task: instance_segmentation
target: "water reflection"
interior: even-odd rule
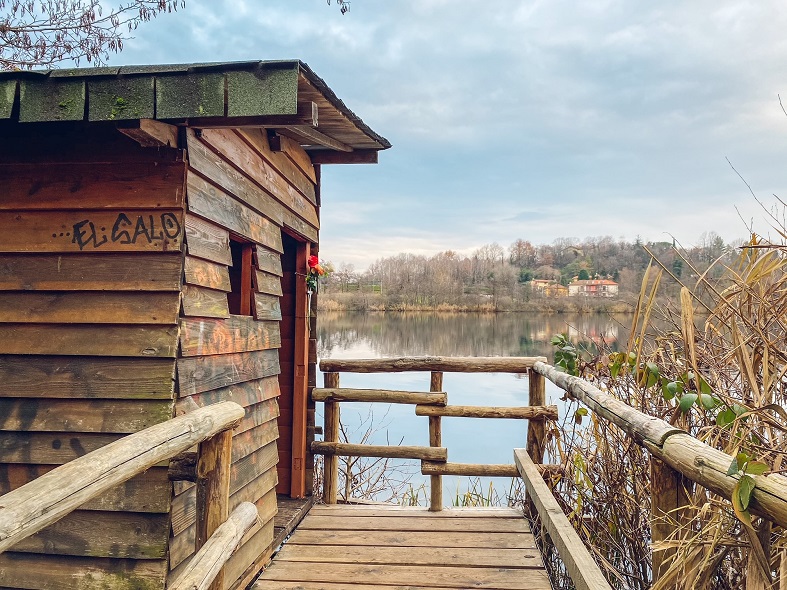
[[[318,354],[320,358],[375,358],[399,356],[545,356],[552,359],[551,336],[564,332],[575,342],[592,351],[602,343],[613,349],[625,345],[628,337],[627,318],[581,315],[483,314],[390,313],[320,313],[318,325]],[[512,420],[484,420],[461,418],[443,418],[443,445],[449,448],[449,461],[468,463],[512,463],[512,448],[525,446],[526,422]],[[375,444],[428,445],[428,420],[424,417],[416,417],[412,406],[398,405],[342,403],[342,419],[350,431],[356,431],[353,442],[362,434],[364,420],[373,412],[377,430],[369,442]],[[452,405],[519,406],[528,404],[527,381],[524,375],[498,374],[445,374],[444,388]],[[341,380],[342,387],[429,391],[429,373],[354,374],[342,373]],[[558,405],[561,419],[568,410],[560,399],[564,392],[547,381],[547,403]],[[458,488],[466,485],[455,478],[444,477],[445,504],[449,505]],[[418,461],[410,462],[414,486],[429,480],[420,476]],[[509,486],[508,480],[496,480],[495,487],[503,493]],[[319,423],[322,419],[322,404],[318,404]]]
[[[434,355],[449,356],[552,356],[551,336],[558,333],[568,333],[572,341],[582,344],[592,350],[603,343],[616,350],[619,341],[625,343],[628,337],[627,323],[629,318],[601,315],[560,314],[551,316],[519,313],[486,314],[394,313],[348,313],[333,312],[320,314],[318,332],[318,351],[321,357],[334,357],[347,349],[365,348],[375,357]]]

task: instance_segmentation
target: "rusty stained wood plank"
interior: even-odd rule
[[[145,590],[164,587],[167,569],[167,560],[138,560],[124,559],[52,556],[7,552],[0,555],[0,586],[7,588],[35,588],[41,590],[106,590],[110,588],[139,588]]]
[[[0,252],[152,252],[180,251],[183,239],[183,210],[142,210],[113,211],[101,210],[85,210],[0,212],[0,225],[5,231],[0,234]]]
[[[76,556],[142,559],[163,559],[166,555],[169,521],[169,514],[83,511],[77,510],[65,516],[60,520],[13,546],[14,552]]]
[[[0,210],[107,209],[138,209],[177,208],[183,206],[184,198],[185,163],[161,164],[153,162],[132,163],[122,165],[101,163],[51,164],[44,167],[37,164],[0,165],[0,184],[3,188],[0,198]]]
[[[0,398],[0,431],[19,431],[93,433],[132,433],[171,419],[174,403],[170,400],[78,400],[52,399],[43,400],[32,398]]]
[[[219,264],[232,265],[232,258],[229,243],[229,233],[226,229],[188,213],[185,217],[185,223],[186,248],[189,255],[201,258]]]
[[[58,254],[0,254],[0,290],[41,291],[91,291],[180,291],[183,261],[179,252],[165,255],[156,253],[144,254],[92,254],[88,256],[78,253]]]
[[[299,144],[288,137],[269,132],[263,129],[247,128],[235,130],[251,147],[304,195],[312,202],[316,204],[316,190],[317,178],[309,156]]]
[[[191,395],[278,374],[279,370],[278,349],[271,349],[262,351],[184,358],[179,360],[177,364],[180,396]]]
[[[170,492],[171,484],[166,467],[154,467],[108,490],[92,500],[80,506],[80,510],[158,513],[168,513],[170,508]],[[57,465],[1,464],[0,469],[0,496],[24,485],[55,468]]]
[[[0,397],[51,398],[146,399],[157,399],[168,400],[174,397],[174,382],[175,360],[162,358],[108,358],[94,357],[5,355],[0,358]]]
[[[238,461],[279,438],[278,426],[276,420],[280,412],[277,401],[274,399],[265,409],[267,414],[270,415],[271,419],[237,435],[233,440],[232,459],[234,463]]]
[[[281,280],[279,276],[255,269],[254,278],[254,288],[256,292],[277,296],[282,296]]]
[[[185,413],[192,410],[195,406],[202,407],[223,401],[233,401],[244,407],[251,406],[266,400],[280,396],[279,384],[277,376],[271,376],[239,383],[226,387],[204,392],[187,397],[181,398],[176,403],[176,413]]]
[[[177,352],[177,326],[142,326],[67,324],[0,324],[0,354],[14,354],[55,355],[62,354],[86,356],[159,357],[175,357]]]
[[[266,246],[278,252],[282,252],[281,233],[280,226],[260,214],[255,210],[209,182],[190,170],[188,174],[188,211],[214,223],[257,244]]]
[[[523,517],[519,519],[496,518],[492,517],[483,518],[454,518],[449,513],[443,518],[429,518],[418,515],[393,518],[386,516],[366,516],[349,519],[339,516],[332,516],[312,515],[301,524],[300,529],[305,530],[324,530],[336,531],[341,530],[370,531],[381,530],[408,532],[448,532],[452,533],[469,532],[528,533],[529,527]]]
[[[222,318],[227,318],[230,316],[227,296],[226,292],[203,288],[192,285],[185,285],[182,291],[182,307],[183,315],[193,317]]]
[[[315,206],[293,189],[299,209],[292,210],[284,205],[274,196],[235,167],[221,155],[216,153],[200,140],[193,140],[189,137],[190,164],[192,169],[211,182],[203,187],[209,196],[220,193],[230,195],[240,203],[257,213],[264,215],[278,226],[283,226],[305,237],[311,241],[316,241],[319,223],[319,217]],[[198,184],[194,184],[188,190],[200,189]],[[238,143],[245,146],[241,139],[237,138]],[[190,170],[189,177],[193,174]]]
[[[275,320],[277,321],[282,319],[282,313],[279,297],[255,292],[253,293],[254,311],[254,318],[257,320]]]
[[[255,141],[235,130],[223,129],[205,129],[202,134],[202,139],[246,176],[272,196],[280,203],[312,225],[318,224],[315,208],[316,200],[314,184],[299,174],[291,174],[296,168],[285,158],[279,158],[280,167],[289,168],[291,179],[281,172],[279,166],[273,165],[273,154],[262,141]]]
[[[283,275],[281,260],[280,254],[259,246],[254,248],[254,261],[257,269],[270,273],[277,276],[282,277]]]
[[[89,291],[33,292],[17,291],[15,292],[0,292],[0,322],[16,323],[107,324],[161,324],[168,325],[177,324],[180,305],[180,295],[176,292],[131,293],[127,292]]]
[[[232,291],[229,275],[229,270],[226,264],[218,264],[191,256],[186,256],[185,259],[184,269],[185,283],[221,291],[228,292]]]
[[[202,319],[182,318],[181,323],[180,339],[181,355],[186,356],[196,356],[254,351],[277,348],[281,345],[280,332],[278,322],[272,321],[259,321],[249,316],[231,315],[226,319]]]
[[[6,432],[0,431],[0,462],[7,463],[62,465],[119,439],[123,435],[113,434],[57,433]]]
[[[287,543],[294,545],[339,545],[348,547],[350,553],[353,547],[369,545],[388,546],[433,547],[437,546],[461,548],[535,549],[536,545],[532,534],[488,532],[452,532],[448,535],[438,532],[430,532],[386,530],[360,532],[353,530],[338,530],[330,531],[301,529],[299,525]]]

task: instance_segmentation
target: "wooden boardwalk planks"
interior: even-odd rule
[[[427,590],[433,588],[475,588],[507,590],[548,590],[550,585],[528,525],[519,511],[512,509],[465,509],[430,512],[426,509],[394,508],[375,506],[315,506],[253,586],[252,590],[289,589],[310,590],[336,590],[372,588],[379,590]]]

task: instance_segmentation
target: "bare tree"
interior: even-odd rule
[[[102,65],[111,54],[122,50],[123,42],[140,23],[146,22],[165,12],[169,13],[185,6],[185,0],[135,0],[126,2],[111,10],[105,10],[99,0],[0,0],[0,67],[4,69],[28,69],[38,66],[46,66],[70,59],[78,63],[83,59],[96,65]]]

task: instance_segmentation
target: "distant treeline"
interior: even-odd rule
[[[627,311],[634,296],[639,292],[644,272],[654,256],[668,274],[693,285],[699,275],[709,269],[715,276],[723,271],[723,265],[712,265],[717,260],[736,256],[737,249],[743,242],[728,244],[713,231],[701,235],[696,245],[686,248],[672,242],[651,242],[616,240],[608,236],[581,239],[560,237],[551,244],[536,245],[519,238],[506,249],[496,243],[484,245],[469,256],[447,251],[431,256],[404,253],[379,259],[365,271],[357,272],[352,265],[327,263],[328,273],[321,280],[320,306],[324,309],[361,309],[416,310],[420,309],[502,311],[512,310],[591,311]],[[532,279],[548,279],[566,285],[577,279],[602,278],[612,280],[619,284],[619,294],[615,299],[599,300],[582,297],[558,297],[545,295],[532,287]],[[677,282],[665,279],[662,293],[668,297],[678,290]]]

